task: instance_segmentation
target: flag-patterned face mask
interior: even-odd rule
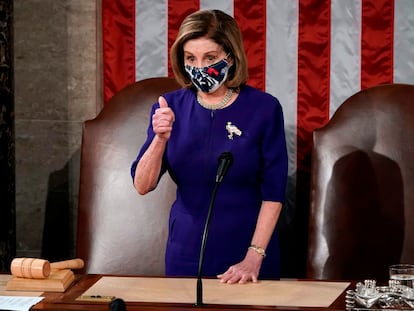
[[[189,76],[193,84],[201,91],[205,93],[211,93],[217,90],[226,80],[228,75],[228,71],[230,67],[227,60],[228,55],[224,59],[216,63],[209,66],[203,67],[196,67],[188,65],[185,65],[185,69]]]

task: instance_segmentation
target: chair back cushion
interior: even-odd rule
[[[307,277],[318,279],[367,279],[388,280],[388,265],[403,262],[414,263],[414,155],[414,85],[393,84],[378,86],[363,90],[352,96],[342,104],[325,127],[314,131],[313,138],[311,185],[311,203],[307,271]]]
[[[104,107],[97,117],[84,123],[82,142],[78,221],[77,256],[85,260],[85,273],[160,275],[164,274],[164,256],[169,210],[175,195],[175,187],[167,175],[163,177],[156,191],[141,197],[135,190],[130,173],[130,167],[146,137],[151,107],[163,93],[180,87],[172,78],[161,77],[139,81],[127,87],[115,95]]]

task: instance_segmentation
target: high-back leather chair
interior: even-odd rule
[[[307,270],[307,277],[315,279],[340,279],[359,280],[370,279],[388,281],[388,266],[397,263],[414,263],[414,85],[394,84],[378,86],[363,90],[350,97],[339,108],[325,127],[314,131],[313,136],[312,168],[311,177],[311,202]]]
[[[134,188],[130,172],[130,167],[145,139],[152,104],[157,102],[158,96],[166,92],[180,88],[174,79],[164,77],[143,80],[130,85],[115,95],[105,106],[96,118],[84,123],[82,141],[78,219],[77,256],[85,260],[85,273],[97,273],[134,275],[164,275],[164,254],[169,208],[175,195],[175,186],[166,174],[155,191],[141,197]]]

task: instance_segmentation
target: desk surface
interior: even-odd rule
[[[76,299],[82,295],[103,277],[100,275],[82,275],[76,277],[74,284],[63,293],[51,292],[47,292],[41,295],[46,298],[33,307],[31,310],[101,310],[109,310],[109,302],[95,301],[97,302],[85,301],[80,301]],[[160,311],[164,310],[171,311],[193,310],[200,309],[208,311],[227,310],[291,310],[341,310],[345,310],[345,291],[327,308],[301,307],[287,307],[251,305],[238,305],[206,304],[201,307],[195,305],[191,303],[171,303],[149,302],[127,302],[127,311],[139,310],[148,311]]]

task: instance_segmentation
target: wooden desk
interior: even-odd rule
[[[103,277],[99,275],[84,275],[82,276],[77,276],[74,284],[64,293],[48,292],[43,295],[45,299],[33,307],[32,310],[58,310],[62,311],[67,310],[109,310],[109,302],[92,302],[75,300],[87,290]],[[242,310],[288,310],[292,311],[329,310],[345,310],[345,291],[327,308],[292,307],[258,306],[230,305],[220,305],[206,304],[201,307],[186,303],[165,303],[131,302],[127,302],[127,310],[130,311],[140,310],[145,311],[171,311],[194,310],[204,310],[208,311],[227,310],[231,311]],[[236,285],[228,285],[231,286],[238,286]]]

